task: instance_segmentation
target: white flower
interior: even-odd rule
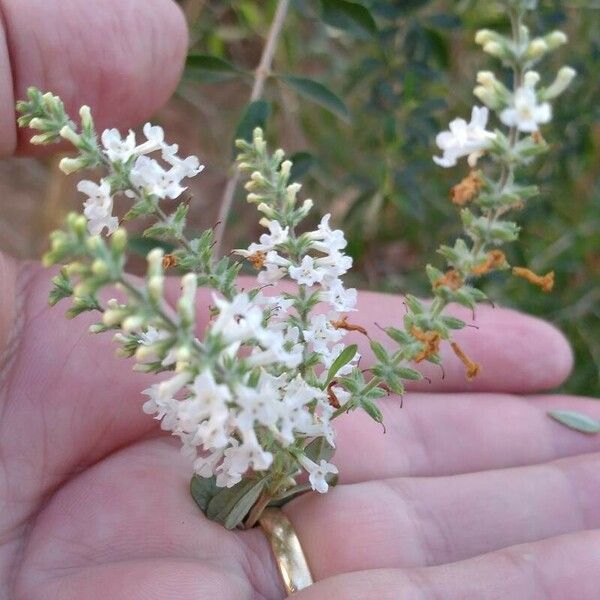
[[[194,472],[201,477],[208,478],[212,476],[215,472],[218,464],[222,459],[224,455],[223,450],[217,450],[205,456],[198,457],[194,463]]]
[[[146,193],[157,196],[162,199],[176,199],[187,189],[180,184],[183,177],[179,170],[176,171],[174,167],[168,171],[164,169],[157,161],[146,156],[140,156],[137,159],[131,171],[130,178],[132,183],[135,187],[143,189]]]
[[[135,154],[136,146],[136,142],[135,133],[130,130],[128,136],[122,140],[120,132],[116,129],[107,129],[102,133],[101,140],[105,150],[105,154],[111,162],[127,162]]]
[[[228,457],[228,462],[229,472],[244,474],[250,468],[257,471],[266,470],[271,466],[273,459],[271,452],[266,452],[260,445],[253,431],[245,433],[243,442],[236,448],[232,451]]]
[[[275,250],[270,250],[265,257],[265,269],[259,273],[257,279],[259,284],[264,285],[272,284],[281,279],[288,273],[288,268],[291,264],[290,261],[280,256]]]
[[[318,465],[303,455],[299,460],[299,461],[309,474],[309,479],[312,489],[320,493],[326,493],[329,488],[327,481],[327,476],[337,474],[338,470],[336,466],[322,459]]]
[[[307,434],[314,433],[314,427],[315,419],[306,406],[313,401],[326,400],[326,394],[321,390],[307,384],[301,376],[297,375],[286,387],[284,397],[280,406],[281,414],[280,436],[282,441],[288,444],[294,443],[294,431]]]
[[[538,131],[539,125],[549,123],[552,118],[552,110],[551,106],[547,101],[539,104],[534,86],[537,82],[538,78],[534,77],[530,77],[528,82],[526,79],[525,85],[517,89],[515,92],[512,105],[501,112],[500,117],[501,121],[506,125],[510,127],[516,127],[520,132],[532,133]],[[533,76],[535,72],[528,72],[527,75]]]
[[[282,228],[281,224],[278,221],[272,220],[267,223],[269,234],[262,234],[259,240],[263,250],[271,249],[278,245],[286,243],[289,238],[289,227]]]
[[[140,344],[146,346],[150,346],[156,343],[164,340],[168,338],[168,334],[164,331],[159,331],[156,327],[149,326],[146,330],[138,335],[138,339]]]
[[[277,390],[268,378],[262,378],[260,383],[256,388],[252,388],[242,385],[237,387],[235,391],[235,402],[241,409],[236,418],[236,425],[242,431],[252,430],[256,422],[268,427],[274,426],[279,418],[278,407],[280,396]]]
[[[99,185],[91,181],[87,180],[80,181],[77,186],[78,191],[87,195],[88,199],[84,203],[84,214],[88,220],[88,230],[91,235],[99,235],[105,227],[109,235],[113,233],[118,227],[118,219],[112,216],[113,204],[111,193],[110,185],[104,178]]]
[[[144,135],[148,138],[146,142],[140,145],[135,148],[135,154],[139,156],[151,153],[160,149],[164,146],[164,130],[159,126],[154,126],[150,123],[146,123],[143,129]]]
[[[315,264],[326,269],[326,278],[334,279],[343,275],[351,269],[353,262],[353,258],[334,249],[331,253],[324,257],[316,258]]]
[[[463,119],[456,119],[450,123],[448,131],[441,132],[436,139],[436,143],[443,152],[443,157],[433,157],[436,164],[448,168],[456,165],[458,159],[465,156],[469,156],[469,164],[473,167],[478,158],[482,155],[496,135],[486,130],[489,114],[488,108],[474,106],[472,112],[471,120],[469,124]]]
[[[339,312],[347,312],[355,310],[355,308],[357,301],[357,290],[353,288],[345,289],[342,283],[339,279],[334,279],[334,280],[327,282],[327,288],[319,294],[319,299],[330,304],[334,311]]]
[[[324,313],[311,317],[310,324],[310,328],[303,331],[305,341],[310,344],[313,351],[320,353],[328,353],[329,349],[329,344],[334,344],[340,341],[344,337],[345,333],[342,329],[336,329],[332,326],[331,321]]]
[[[348,245],[342,230],[332,230],[329,223],[331,217],[330,213],[323,216],[323,217],[316,231],[310,232],[308,235],[311,239],[316,241],[311,245],[314,249],[325,253],[330,254],[337,250],[342,250]]]
[[[317,265],[315,260],[310,255],[305,255],[302,260],[300,266],[289,266],[289,274],[291,278],[295,280],[301,285],[312,286],[316,283],[320,283],[327,273],[327,270]]]

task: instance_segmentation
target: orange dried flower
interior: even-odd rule
[[[503,267],[506,263],[506,256],[502,251],[498,250],[493,250],[487,254],[486,260],[483,264],[476,266],[472,268],[472,273],[479,276],[483,275],[492,271]]]
[[[257,251],[246,258],[252,265],[255,269],[260,270],[264,267],[266,259],[266,252],[262,251]]]
[[[452,203],[458,206],[464,206],[473,200],[480,192],[483,186],[483,181],[479,172],[477,171],[471,171],[469,175],[451,189],[450,195]]]
[[[334,408],[340,408],[341,405],[334,391],[333,392],[333,388],[337,383],[337,381],[333,381],[328,384],[327,389],[327,393],[329,404]]]
[[[417,363],[419,363],[436,354],[439,352],[439,348],[441,341],[441,337],[439,333],[434,331],[425,331],[414,325],[411,330],[411,335],[417,340],[422,343],[423,347],[420,353],[412,359]]]
[[[162,265],[165,270],[169,268],[173,267],[177,265],[177,259],[175,255],[171,254],[166,254],[163,258]]]
[[[544,144],[545,144],[545,140],[539,130],[538,130],[534,132],[533,131],[532,136],[531,136],[534,142],[535,143],[539,145]]]
[[[543,292],[548,293],[552,291],[555,281],[555,273],[552,271],[543,276],[537,274],[527,268],[519,267],[513,267],[513,274],[524,279],[533,284],[541,288]]]
[[[440,287],[446,287],[452,290],[452,291],[456,291],[463,287],[464,283],[463,279],[459,272],[455,269],[449,269],[444,275],[444,276],[435,281],[433,285],[434,289],[438,289]]]
[[[466,376],[469,381],[475,378],[479,373],[481,369],[480,365],[474,362],[467,356],[459,345],[455,342],[451,342],[451,347],[455,354],[461,361],[465,365],[466,371]]]
[[[366,329],[362,326],[349,323],[347,316],[344,316],[340,319],[331,321],[331,325],[336,329],[342,329],[348,331],[356,331],[368,337],[369,337]]]

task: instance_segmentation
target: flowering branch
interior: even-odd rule
[[[489,72],[479,73],[476,94],[486,106],[474,108],[470,124],[458,118],[436,140],[444,154],[434,160],[445,168],[467,155],[472,168],[486,154],[499,166],[498,180],[475,170],[453,190],[453,202],[466,208],[461,213],[466,238],[439,249],[450,267],[446,272],[427,267],[435,298],[430,306],[408,295],[402,329],[390,327],[385,330],[396,345],[394,351],[370,340],[376,363],[367,370],[359,370],[357,346],[343,342],[349,332],[369,333],[350,321],[358,293],[345,287],[343,278],[352,265],[343,231],[332,229],[327,214],[312,231],[304,226],[314,203],[299,199],[300,185],[289,180],[292,165],[281,150],[269,153],[261,129],[254,130],[252,142],[238,141],[238,172],[247,175],[248,201],[256,206],[265,233],[247,248],[233,251],[257,268],[259,288],[241,292],[235,284],[241,265],[225,257],[213,265],[214,241],[212,230],[190,239],[186,234],[187,206],[182,202],[171,212],[163,207],[182,196],[185,181],[203,171],[197,156],[179,158],[177,145],[167,145],[162,128],[146,124],[142,144],[131,131],[124,139],[116,129],[97,135],[89,108],[81,108],[79,126],[67,116],[60,98],[31,88],[28,100],[18,104],[20,126],[37,130],[33,144],[69,140],[79,154],[60,163],[66,173],[101,167],[105,174],[99,182],[82,180],[77,187],[86,197],[82,215],[69,214],[64,230],[53,233],[45,265],[63,264],[50,295],[51,304],[71,297],[70,318],[87,311],[99,312],[100,320],[90,328],[93,333],[112,331],[121,355],[134,358],[136,371],[162,373],[164,379],[147,387],[143,410],[161,422],[161,427],[181,440],[183,452],[193,460],[192,496],[207,516],[229,528],[255,525],[265,507],[281,504],[310,489],[324,494],[337,480],[337,467],[330,462],[335,448],[334,419],[359,408],[380,423],[384,418],[376,402],[391,391],[402,395],[406,381],[423,379],[411,365],[425,360],[440,364],[440,344],[446,340],[465,365],[469,379],[480,369],[452,339],[451,331],[465,327],[465,322],[443,313],[448,303],[457,302],[473,309],[486,296],[471,283],[488,272],[509,268],[500,246],[517,238],[518,226],[502,217],[538,192],[536,187],[517,183],[518,169],[548,149],[537,128],[551,119],[550,101],[565,90],[575,73],[565,66],[547,89],[535,90],[540,77],[531,67],[548,51],[566,41],[560,32],[532,40],[522,21],[528,1],[507,0],[513,25],[512,39],[487,30],[479,32],[476,40],[513,70],[513,90],[509,90]],[[144,235],[174,241],[175,249],[169,256],[157,247],[148,254],[146,278],[140,281],[126,275],[127,235],[112,213],[115,200],[131,204],[125,219],[151,219]],[[165,301],[165,270],[175,266],[182,272],[180,296],[174,308]],[[211,317],[205,325],[197,320],[197,287],[212,289]],[[287,3],[281,1],[263,61],[265,77]],[[552,280],[519,267],[515,272],[549,289]],[[509,131],[486,129],[491,108]],[[106,288],[118,296],[102,303],[99,292]]]

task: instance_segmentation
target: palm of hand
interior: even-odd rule
[[[482,315],[479,332],[464,335],[464,342],[495,366],[495,371],[479,382],[482,394],[415,393],[408,397],[403,411],[396,397],[384,402],[387,434],[360,414],[340,420],[338,461],[343,484],[326,496],[307,495],[285,508],[296,527],[318,584],[300,594],[301,598],[429,598],[442,593],[444,598],[571,598],[594,598],[597,582],[591,577],[573,587],[576,576],[598,572],[600,537],[591,530],[599,525],[600,440],[562,429],[544,416],[548,406],[574,407],[598,415],[600,408],[585,399],[540,397],[527,399],[491,392],[501,389],[529,391],[556,383],[568,368],[569,353],[557,334],[539,322],[512,314],[513,334],[536,340],[531,346],[504,351],[498,341],[511,334],[504,311]],[[202,599],[283,598],[267,542],[260,531],[228,532],[204,518],[187,492],[190,467],[177,448],[140,409],[143,378],[112,356],[110,339],[89,337],[81,320],[66,325],[60,311],[45,308],[48,274],[29,266],[19,276],[22,322],[17,324],[18,338],[8,344],[0,394],[1,420],[2,496],[0,566],[8,599]],[[363,301],[377,315],[390,310],[393,299],[371,295]],[[547,351],[533,370],[547,373],[531,384],[532,356],[545,347]],[[446,389],[458,389],[461,376],[450,363]],[[374,319],[364,310],[361,320],[370,325]]]

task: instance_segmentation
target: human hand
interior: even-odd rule
[[[443,392],[461,388],[462,366],[448,357],[446,379],[435,378],[430,391],[408,394],[403,407],[397,397],[383,402],[387,433],[360,413],[340,420],[337,458],[343,483],[325,496],[307,495],[284,508],[297,529],[317,582],[300,598],[428,598],[437,594],[447,598],[548,598],[571,598],[574,589],[582,600],[595,597],[598,567],[598,508],[600,439],[565,430],[544,415],[550,406],[572,407],[600,417],[600,406],[586,399],[547,396],[519,397],[515,391],[530,392],[557,384],[570,368],[570,352],[560,335],[542,322],[506,310],[482,310],[477,329],[464,332],[460,343],[481,360],[487,375],[476,383],[477,392]],[[230,532],[204,518],[187,491],[191,466],[172,441],[140,409],[142,376],[130,371],[127,364],[112,357],[110,336],[89,337],[84,319],[66,323],[59,311],[47,309],[48,273],[37,266],[4,263],[4,282],[16,281],[16,305],[3,287],[4,322],[16,322],[13,341],[8,343],[1,396],[2,415],[0,442],[3,470],[2,550],[0,556],[9,599],[135,599],[283,597],[271,554],[261,530]],[[366,326],[399,308],[399,298],[363,293],[359,321]],[[542,373],[531,387],[531,372]]]
[[[403,410],[397,397],[383,402],[387,433],[358,414],[340,420],[338,461],[343,483],[326,497],[306,496],[285,507],[295,525],[317,581],[301,598],[461,598],[596,598],[600,557],[598,535],[593,532],[600,517],[594,502],[600,488],[597,464],[600,440],[565,430],[545,417],[547,407],[575,408],[599,417],[600,407],[585,399],[544,397],[520,398],[513,394],[534,392],[558,385],[570,368],[570,352],[559,334],[541,322],[506,311],[487,309],[478,316],[479,331],[465,330],[460,342],[484,367],[483,375],[467,388],[461,366],[448,357],[445,381],[432,372],[432,385],[406,397]],[[3,468],[0,477],[0,589],[11,599],[119,599],[280,598],[284,595],[262,531],[228,532],[205,519],[187,493],[190,467],[177,448],[140,409],[143,377],[112,357],[110,336],[89,338],[85,318],[66,324],[59,311],[46,309],[49,274],[35,265],[22,265],[3,258],[0,298],[0,340],[5,348],[0,393],[0,456]],[[401,310],[399,299],[363,293],[359,319],[372,330],[374,321],[387,326]],[[32,81],[14,71],[23,88],[32,82],[63,94],[69,80]],[[123,80],[120,94],[135,103],[148,90]],[[107,116],[116,104],[73,95],[71,104],[102,104]],[[8,28],[18,2],[3,4]],[[178,70],[179,62],[173,58],[171,71],[162,67],[162,82]],[[172,40],[183,38],[178,17],[174,16]],[[125,37],[143,45],[148,39],[139,32]],[[17,27],[10,39],[21,39]],[[118,7],[140,4],[129,0]],[[132,113],[120,114],[126,123]]]

